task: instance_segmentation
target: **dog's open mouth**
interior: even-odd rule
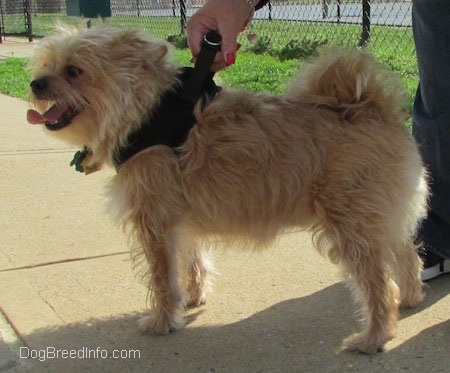
[[[35,110],[29,109],[27,113],[27,119],[30,124],[44,124],[48,130],[59,130],[69,125],[74,117],[81,112],[72,106],[68,105],[63,105],[55,104],[48,110],[42,114]]]

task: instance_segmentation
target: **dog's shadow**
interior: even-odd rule
[[[35,360],[26,362],[17,360],[19,364],[31,365],[33,369],[48,371],[97,370],[122,371],[186,372],[190,371],[211,372],[296,371],[339,372],[352,370],[367,371],[388,371],[394,369],[417,369],[417,364],[425,366],[450,366],[449,354],[441,353],[437,362],[436,351],[442,351],[450,345],[450,320],[417,332],[415,336],[381,354],[367,356],[355,353],[338,353],[341,339],[356,329],[354,308],[349,291],[340,282],[310,295],[277,303],[247,318],[231,324],[208,326],[197,326],[201,318],[214,316],[208,314],[208,306],[188,311],[188,325],[183,329],[167,336],[157,337],[140,334],[136,328],[136,322],[141,315],[137,314],[103,320],[91,320],[85,323],[68,325],[53,329],[44,329],[23,337],[31,349],[43,349],[50,345],[60,349],[79,350],[84,348],[111,352],[115,350],[137,350],[139,357],[114,359],[99,357],[93,351],[89,358]],[[434,304],[448,294],[448,277],[437,281],[428,290],[425,302],[414,310],[402,311],[402,318],[408,318]]]

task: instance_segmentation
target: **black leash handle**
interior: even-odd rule
[[[215,75],[210,70],[217,52],[221,51],[221,36],[213,31],[210,31],[204,36],[199,54],[197,58],[193,72],[186,82],[184,89],[184,97],[195,102],[196,102],[201,95],[203,85],[207,78]]]
[[[222,40],[221,36],[213,31],[210,31],[204,36],[201,47],[195,66],[196,69],[203,70],[210,70],[216,54],[218,52],[221,50],[221,40]]]

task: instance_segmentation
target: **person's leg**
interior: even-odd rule
[[[429,216],[422,224],[419,231],[419,237],[424,243],[426,249],[431,255],[436,254],[443,258],[450,258],[450,26],[450,0],[413,0],[413,27],[420,78],[420,83],[417,91],[413,108],[413,133],[418,143],[425,165],[429,171],[431,191]]]

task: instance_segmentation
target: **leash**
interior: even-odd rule
[[[202,88],[207,78],[211,79],[215,75],[210,70],[216,54],[221,50],[221,36],[213,31],[211,31],[204,35],[200,51],[196,61],[194,69],[184,85],[184,98],[195,102],[199,99],[202,93]]]

